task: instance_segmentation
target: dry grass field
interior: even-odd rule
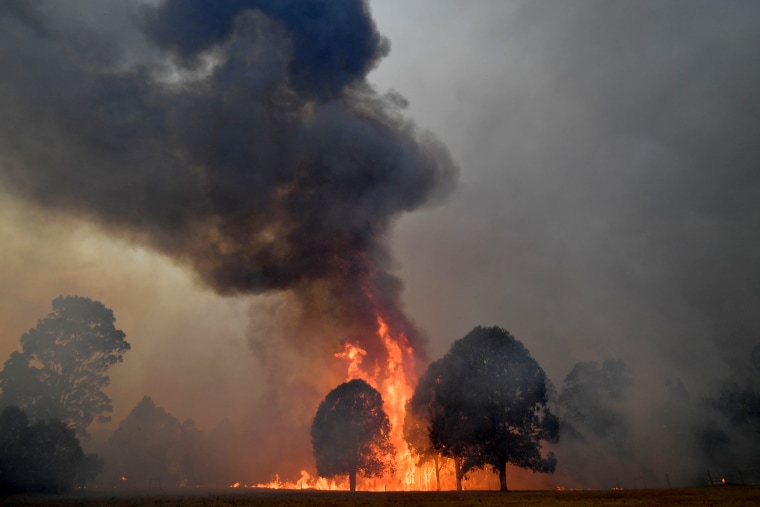
[[[100,492],[59,496],[21,495],[0,498],[0,507],[35,506],[131,507],[142,506],[183,507],[264,506],[279,507],[302,506],[331,507],[350,506],[371,507],[412,505],[417,506],[446,507],[528,506],[543,507],[563,506],[578,507],[607,505],[618,506],[760,506],[760,487],[754,486],[721,487],[681,489],[603,491],[519,491],[504,493],[490,491],[442,492],[395,492],[391,493],[299,491],[277,490],[249,490],[241,492],[155,492],[142,494],[121,492],[110,494]]]

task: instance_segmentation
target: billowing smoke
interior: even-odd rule
[[[7,69],[0,96],[4,113],[1,125],[2,182],[48,209],[86,216],[116,233],[127,234],[192,267],[206,283],[222,294],[255,293],[278,289],[303,289],[325,281],[335,301],[364,299],[362,283],[373,277],[382,294],[397,294],[398,282],[386,275],[390,259],[385,242],[388,226],[399,213],[414,209],[448,189],[456,172],[445,149],[430,136],[420,132],[399,114],[400,96],[378,96],[364,80],[366,74],[388,50],[388,42],[377,32],[364,2],[240,2],[167,2],[132,14],[143,29],[146,54],[138,60],[110,34],[67,22],[63,6],[43,3],[3,2],[2,67]]]
[[[333,356],[345,339],[361,343],[371,359],[383,353],[375,339],[378,311],[394,330],[405,333],[424,367],[424,340],[400,310],[401,281],[392,274],[393,262],[387,243],[389,228],[399,215],[443,198],[456,182],[457,170],[444,146],[401,114],[407,102],[395,92],[377,94],[364,78],[389,50],[389,42],[378,33],[365,1],[184,1],[170,0],[159,4],[99,6],[97,2],[1,2],[0,7],[0,111],[0,182],[21,197],[51,212],[69,214],[98,224],[109,233],[145,245],[190,268],[203,283],[222,295],[277,293],[274,304],[286,314],[269,334],[252,321],[251,343],[276,382],[308,401],[299,410],[307,413],[336,378],[314,371],[335,369]],[[273,402],[287,390],[273,388]],[[302,422],[310,417],[300,412],[292,417]]]

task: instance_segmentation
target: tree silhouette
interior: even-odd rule
[[[53,419],[31,423],[25,413],[16,406],[5,408],[0,415],[0,492],[27,492],[60,493],[70,491],[76,483],[81,484],[87,479],[93,478],[97,471],[98,459],[92,455],[85,456],[73,429],[68,429],[63,422]]]
[[[433,414],[430,426],[430,439],[434,448],[456,460],[458,489],[461,489],[461,478],[471,469],[489,466],[499,474],[501,491],[507,491],[506,465],[510,464],[542,473],[554,472],[557,460],[551,452],[545,457],[541,455],[541,441],[556,442],[559,430],[558,420],[547,408],[546,375],[524,346],[504,329],[478,327],[452,345],[448,353],[427,370],[433,377],[424,379],[426,384],[432,387]]]
[[[142,400],[137,404],[110,437],[106,455],[108,462],[105,476],[126,477],[130,486],[148,487],[150,480],[158,480],[165,484],[198,484],[202,478],[194,473],[193,464],[200,466],[207,464],[207,458],[198,454],[197,444],[201,437],[192,420],[181,421],[161,407],[157,407],[150,397],[144,396]]]
[[[330,392],[319,406],[311,428],[311,436],[318,474],[323,477],[334,477],[338,475],[349,475],[350,491],[355,491],[357,474],[367,477],[379,477],[388,472],[394,472],[392,457],[394,449],[389,439],[390,431],[389,419],[383,408],[383,400],[379,392],[363,380],[355,379],[340,385]]]
[[[606,360],[601,363],[593,361],[577,362],[566,377],[557,404],[562,445],[556,450],[564,462],[572,462],[573,466],[563,472],[568,478],[593,487],[609,487],[622,474],[634,457],[630,429],[624,411],[624,404],[632,382],[630,372],[622,360]]]
[[[101,303],[84,297],[57,297],[52,303],[53,311],[21,338],[22,352],[13,352],[0,373],[0,406],[18,406],[36,421],[55,418],[64,422],[81,436],[87,436],[87,428],[93,421],[104,422],[110,421],[111,399],[101,390],[109,384],[109,377],[104,373],[113,365],[122,361],[122,356],[130,347],[123,332],[115,328],[113,312]]]
[[[625,398],[627,391],[631,384],[630,373],[622,360],[606,360],[600,365],[596,362],[578,362],[564,380],[564,386],[559,401],[562,412],[562,424],[563,432],[581,441],[593,439],[608,439],[612,441],[618,453],[622,452],[627,429],[624,417],[614,403]]]
[[[712,463],[721,465],[725,468],[760,470],[760,343],[752,349],[746,363],[735,365],[731,377],[713,380],[708,392],[698,403],[706,413],[704,420],[711,420],[710,424],[705,424],[700,431],[700,441],[703,451]]]

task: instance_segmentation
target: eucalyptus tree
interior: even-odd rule
[[[108,369],[123,360],[123,354],[130,349],[124,332],[116,328],[113,312],[102,303],[85,297],[62,296],[52,300],[52,312],[38,322],[36,326],[21,337],[21,351],[13,352],[0,373],[0,406],[18,406],[33,420],[58,419],[77,432],[78,436],[88,436],[87,427],[93,422],[110,422],[111,400],[103,390],[109,383]]]

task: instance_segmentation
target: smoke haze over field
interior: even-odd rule
[[[0,2],[0,287],[0,356],[6,358],[58,294],[77,294],[100,300],[112,309],[133,348],[111,375],[116,424],[146,395],[176,416],[209,428],[222,419],[249,422],[262,435],[278,429],[278,422],[312,418],[317,403],[339,380],[342,363],[332,356],[343,340],[375,326],[369,306],[379,303],[416,344],[419,362],[437,358],[476,325],[501,325],[523,342],[559,389],[576,362],[622,358],[630,369],[633,385],[622,409],[635,435],[652,429],[646,414],[669,397],[665,382],[680,379],[695,399],[715,380],[742,368],[760,336],[760,93],[760,4],[752,1],[483,1],[384,0],[370,3],[371,17],[360,2],[315,2],[313,11],[295,8],[300,2],[184,3],[78,2]],[[304,405],[271,402],[291,393],[310,401]],[[252,481],[282,471],[263,463]],[[639,455],[652,455],[658,441],[640,442]],[[309,446],[307,433],[287,441],[290,447]]]

